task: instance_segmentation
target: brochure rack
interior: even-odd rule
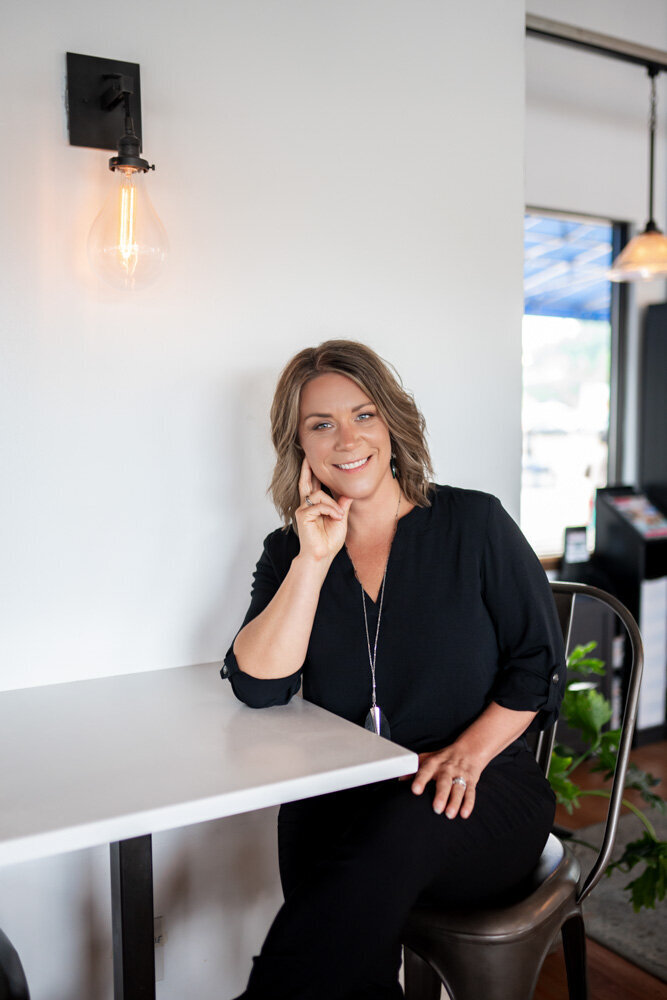
[[[596,500],[596,529],[595,562],[611,579],[616,594],[636,618],[644,641],[645,661],[636,733],[639,744],[665,738],[667,675],[667,515],[644,494],[625,486],[598,490]]]

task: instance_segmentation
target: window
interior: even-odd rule
[[[530,211],[525,216],[522,427],[523,443],[521,501],[521,527],[539,555],[562,553],[565,527],[593,523],[595,488],[606,485],[610,476],[610,439],[613,446],[612,465],[618,461],[615,430],[618,422],[615,361],[618,350],[618,332],[612,318],[618,314],[618,291],[605,276],[624,234],[618,224],[601,220]]]

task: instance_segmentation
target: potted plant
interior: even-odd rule
[[[574,647],[568,658],[568,682],[561,711],[562,718],[583,737],[584,751],[577,753],[557,741],[554,747],[549,772],[549,780],[559,802],[571,814],[580,804],[580,799],[590,796],[610,798],[610,791],[603,789],[582,789],[573,779],[573,772],[583,764],[589,763],[589,771],[602,773],[607,782],[613,777],[620,738],[620,729],[603,730],[612,717],[612,705],[590,682],[591,675],[605,675],[605,662],[590,655],[596,646],[595,642]],[[667,841],[660,841],[647,815],[624,797],[623,802],[645,827],[640,838],[626,845],[622,856],[607,867],[607,875],[617,868],[628,873],[640,864],[642,870],[624,888],[630,892],[634,911],[638,912],[642,907],[651,908],[664,899],[667,887]],[[629,762],[624,788],[637,790],[650,809],[657,809],[664,814],[667,810],[666,802],[653,790],[660,780]],[[597,850],[593,845],[572,836],[571,840]]]

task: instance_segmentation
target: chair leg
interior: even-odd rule
[[[406,946],[404,950],[404,972],[405,994],[406,1000],[440,1000],[442,988],[440,978],[430,966],[419,956]]]
[[[423,953],[428,955],[431,966],[444,986],[448,996],[454,1000],[529,1000],[533,997],[540,969],[554,935],[558,933],[560,920],[554,919],[515,940],[504,941],[469,935],[448,935],[425,937],[415,944]],[[406,1000],[437,1000],[438,993],[410,993],[406,962]],[[409,947],[405,947],[406,960]]]
[[[561,929],[568,984],[569,1000],[588,1000],[587,970],[586,963],[586,942],[583,918],[578,913],[568,919],[563,925]]]

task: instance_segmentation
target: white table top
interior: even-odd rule
[[[289,705],[254,711],[236,700],[229,684],[220,680],[216,663],[39,687],[0,693],[0,866],[204,821],[414,772],[417,767],[417,755],[295,697]]]

